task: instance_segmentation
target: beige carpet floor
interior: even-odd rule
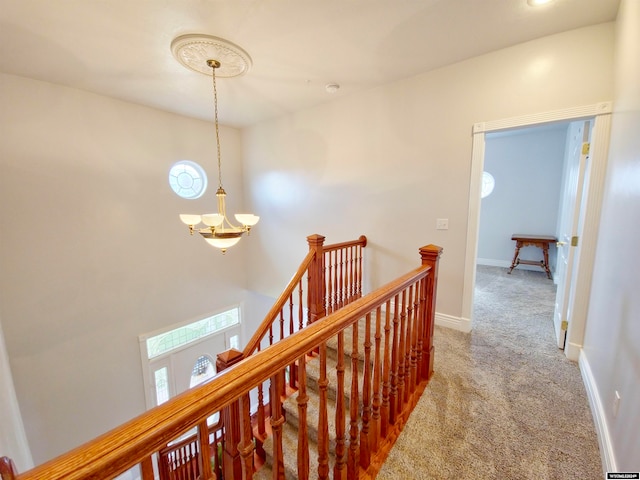
[[[516,270],[510,275],[499,267],[479,267],[475,292],[473,329],[470,335],[437,326],[434,338],[436,360],[434,375],[377,478],[381,480],[416,479],[604,479],[594,425],[578,365],[568,360],[556,346],[552,322],[556,287],[543,272]]]

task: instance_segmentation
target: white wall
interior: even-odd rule
[[[246,239],[223,255],[200,238],[188,236],[188,228],[179,221],[178,213],[204,213],[215,209],[216,166],[214,125],[67,88],[7,75],[0,75],[0,169],[0,312],[10,364],[28,438],[36,464],[87,441],[142,412],[145,406],[137,335],[208,314],[242,301],[245,282]],[[189,201],[177,197],[168,186],[168,168],[180,158],[200,162],[209,174],[213,186],[202,199]],[[230,211],[238,211],[242,200],[240,131],[221,127],[224,176]]]
[[[461,317],[473,123],[590,104],[611,99],[612,89],[613,24],[605,24],[544,38],[479,57],[300,112],[243,130],[247,186],[252,196],[252,208],[265,219],[255,237],[261,245],[249,253],[258,273],[250,278],[251,289],[275,296],[274,286],[285,282],[307,249],[299,240],[313,233],[325,234],[330,242],[356,238],[365,233],[370,242],[366,253],[369,257],[374,288],[415,267],[419,261],[417,248],[430,242],[444,246],[436,311],[455,317]],[[436,231],[436,218],[449,218],[449,231]]]
[[[640,302],[638,286],[640,230],[640,117],[640,3],[636,0],[622,0],[619,12],[616,31],[615,94],[607,179],[593,279],[582,361],[592,376],[592,387],[596,396],[595,412],[602,430],[601,438],[609,448],[603,449],[609,456],[609,467],[617,470],[638,472],[640,468]],[[620,395],[619,411],[615,417],[613,407],[616,390]]]
[[[511,265],[516,243],[510,238],[514,233],[544,235],[556,234],[568,123],[557,126],[521,129],[506,133],[487,134],[486,138],[484,170],[494,175],[496,185],[491,195],[482,199],[478,240],[478,263],[506,267]],[[521,248],[520,259],[542,261],[542,251],[536,247],[529,246]],[[550,247],[550,267],[554,267],[556,250],[553,242]],[[542,271],[538,266],[529,268]],[[528,268],[524,265],[517,268]]]
[[[0,455],[7,456],[12,459],[19,472],[33,467],[33,461],[27,439],[17,398],[15,392],[13,380],[5,345],[3,333],[0,321],[0,424],[2,427],[0,430]]]

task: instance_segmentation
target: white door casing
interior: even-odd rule
[[[568,358],[577,361],[584,337],[584,333],[595,253],[606,171],[612,108],[612,102],[601,103],[487,122],[476,123],[473,127],[473,140],[469,198],[467,241],[465,256],[465,267],[461,319],[462,331],[469,331],[472,327],[473,296],[475,283],[480,209],[480,191],[485,151],[485,133],[561,121],[573,121],[594,118],[590,153],[590,163],[586,175],[585,207],[582,213],[583,220],[580,234],[581,248],[575,259],[573,276],[575,280],[570,301],[572,315],[569,324],[565,354]]]

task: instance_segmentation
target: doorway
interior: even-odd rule
[[[555,122],[550,124],[488,133],[485,137],[485,156],[483,178],[490,174],[494,179],[494,193],[482,192],[479,226],[477,268],[485,277],[492,272],[503,277],[503,281],[516,276],[522,281],[528,279],[535,284],[537,276],[551,287],[543,290],[554,310],[553,321],[558,348],[564,349],[566,334],[564,321],[568,315],[573,259],[580,248],[580,244],[572,245],[571,239],[578,235],[582,194],[584,187],[592,119],[567,122]],[[543,254],[539,244],[519,248],[519,263],[514,271],[511,267],[514,251],[512,235],[518,234],[548,237],[557,241],[548,241],[548,266],[553,274],[553,279],[541,262]],[[474,313],[479,306],[474,303]]]
[[[482,174],[484,167],[486,140],[487,133],[538,125],[546,125],[556,122],[567,122],[593,118],[593,129],[590,153],[590,162],[586,171],[583,217],[580,227],[581,249],[575,259],[574,272],[572,276],[571,316],[568,320],[565,354],[568,358],[577,361],[582,345],[591,283],[591,274],[593,267],[606,168],[612,106],[609,101],[598,104],[519,117],[475,124],[473,128],[473,140],[467,244],[465,259],[465,274],[463,290],[462,320],[467,322],[465,330],[472,330],[473,297],[475,284],[478,243]]]

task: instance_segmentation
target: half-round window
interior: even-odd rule
[[[491,194],[495,186],[495,180],[493,176],[489,173],[485,171],[482,176],[481,198],[484,198]]]
[[[215,368],[211,360],[208,356],[202,355],[196,361],[192,370],[190,382],[190,388],[191,388],[211,378],[215,375]]]
[[[169,183],[173,191],[182,198],[189,199],[196,199],[203,195],[207,187],[207,177],[205,172],[201,166],[194,162],[186,160],[181,160],[172,166],[169,173]]]

